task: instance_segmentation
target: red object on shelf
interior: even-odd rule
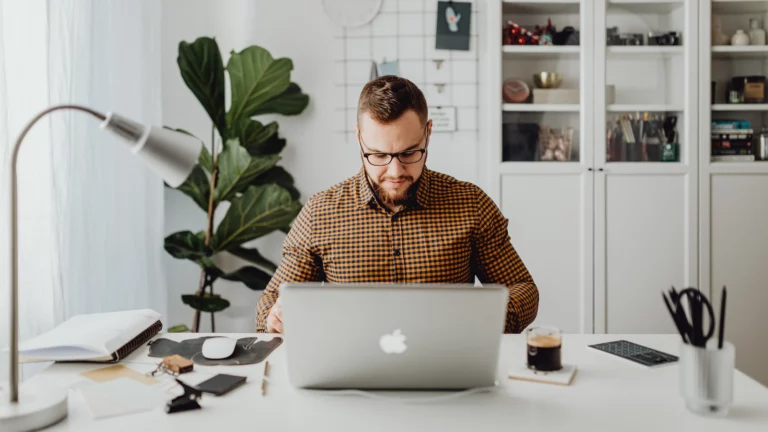
[[[502,38],[504,45],[552,45],[551,41],[544,39],[542,39],[541,34],[552,29],[551,20],[548,23],[546,30],[537,25],[536,28],[536,32],[532,32],[520,26],[516,23],[512,21],[507,21],[503,29]]]

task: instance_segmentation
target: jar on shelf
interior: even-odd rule
[[[752,45],[766,45],[766,34],[765,30],[761,28],[759,20],[755,18],[750,18],[750,32],[749,30],[750,43]]]
[[[735,90],[742,95],[744,103],[765,103],[765,76],[738,76],[731,79],[732,86],[732,90]]]

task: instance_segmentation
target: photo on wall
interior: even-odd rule
[[[468,51],[470,48],[470,40],[471,10],[472,4],[467,2],[440,1],[438,3],[436,37],[436,49]]]

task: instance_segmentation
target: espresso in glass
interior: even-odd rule
[[[535,327],[526,330],[527,358],[527,364],[528,368],[538,371],[548,372],[562,369],[561,358],[562,336],[559,329],[552,327]]]

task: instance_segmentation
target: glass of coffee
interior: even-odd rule
[[[533,327],[526,330],[527,358],[527,368],[537,371],[547,372],[560,370],[562,368],[561,357],[562,335],[559,329],[554,327]]]

